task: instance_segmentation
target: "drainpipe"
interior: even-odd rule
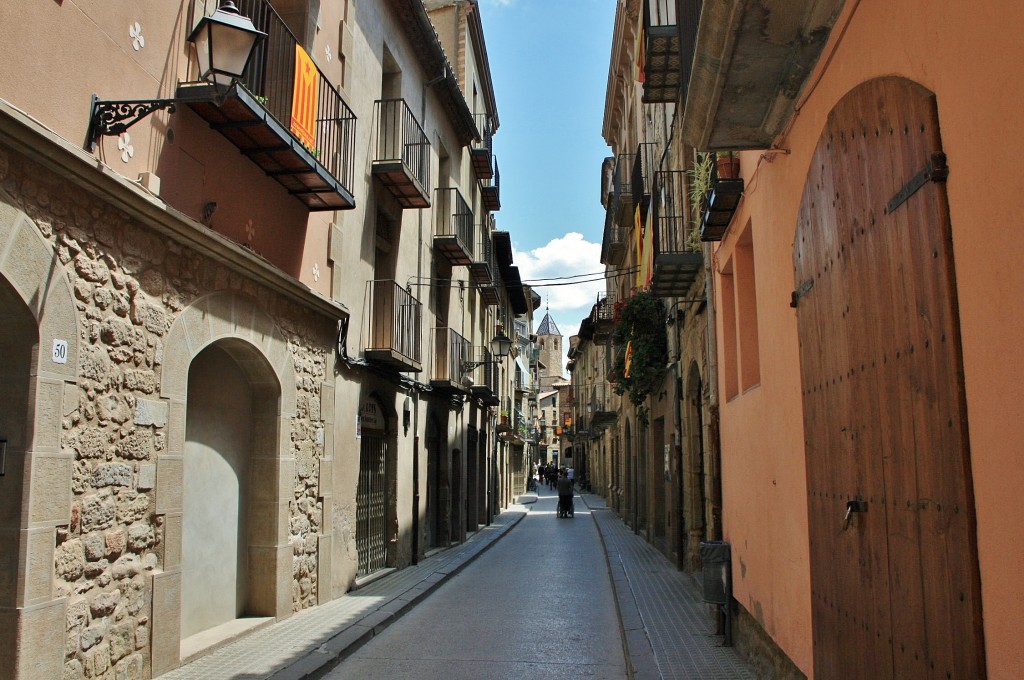
[[[706,308],[708,316],[707,329],[708,378],[709,392],[709,419],[710,431],[717,434],[719,430],[718,423],[718,403],[716,315],[714,301],[714,273],[712,248],[710,243],[703,244],[704,255]],[[719,437],[715,436],[709,443],[708,449],[713,461],[720,446]],[[724,526],[717,527],[719,533],[724,534]],[[721,478],[721,469],[716,469],[716,475]],[[724,507],[721,512],[724,518]]]
[[[419,436],[420,390],[412,387],[411,391],[413,400],[412,408],[413,446],[412,476],[413,482],[412,524],[412,564],[418,564],[420,544],[420,529],[419,514],[421,497],[420,490],[419,467],[420,463]],[[424,209],[418,209],[417,214],[417,281],[423,281],[423,249]],[[421,114],[420,119],[421,125],[426,126],[426,102],[428,89],[445,79],[447,74],[445,70],[441,76],[423,84],[421,91]],[[427,159],[428,164],[432,159]]]

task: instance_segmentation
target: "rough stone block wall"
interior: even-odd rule
[[[319,470],[325,439],[320,389],[334,374],[329,372],[334,323],[259,285],[214,260],[158,234],[119,210],[15,153],[0,147],[0,198],[29,215],[57,255],[52,265],[63,267],[75,291],[81,345],[77,400],[64,398],[61,450],[74,454],[70,514],[56,530],[53,597],[67,597],[65,678],[141,678],[150,665],[151,575],[163,570],[165,516],[156,514],[157,459],[168,443],[168,407],[159,397],[165,336],[178,315],[202,294],[228,290],[254,299],[275,321],[287,341],[295,374],[297,409],[286,437],[291,450],[278,453],[295,459],[289,502],[290,544],[293,555],[292,604],[295,611],[317,604],[318,537],[324,517]]]

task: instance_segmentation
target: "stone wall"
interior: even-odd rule
[[[293,450],[280,453],[296,460],[289,511],[293,569],[292,605],[295,611],[317,603],[317,554],[323,514],[319,466],[325,452],[325,426],[321,408],[321,386],[334,377],[327,372],[333,344],[334,323],[239,275],[222,264],[150,230],[118,209],[0,146],[0,198],[30,216],[56,254],[54,265],[63,267],[73,287],[79,316],[80,346],[77,400],[64,398],[61,451],[74,455],[71,509],[65,525],[58,526],[54,556],[54,598],[68,598],[65,678],[141,678],[149,665],[151,600],[147,575],[163,570],[165,517],[156,514],[157,460],[168,441],[168,405],[159,397],[165,337],[176,317],[200,296],[221,290],[252,298],[273,319],[287,343],[295,374],[296,410],[288,440]]]

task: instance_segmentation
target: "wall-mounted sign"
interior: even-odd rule
[[[54,363],[61,364],[66,364],[68,356],[68,344],[67,340],[59,339],[54,339],[53,343],[52,360]]]
[[[386,429],[386,419],[380,407],[375,401],[369,400],[362,404],[359,411],[359,415],[362,429],[370,430],[383,431]]]

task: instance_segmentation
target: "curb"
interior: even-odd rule
[[[662,678],[652,646],[631,586],[618,552],[609,550],[600,522],[597,518],[597,510],[611,511],[608,507],[591,509],[584,495],[580,493],[580,497],[591,512],[605,555],[609,576],[615,596],[624,655],[627,662],[627,678]]]
[[[383,601],[378,607],[341,629],[319,647],[311,650],[291,664],[279,669],[269,676],[269,680],[302,680],[320,678],[339,664],[364,644],[380,633],[418,603],[485,552],[524,518],[528,509],[513,507],[505,511],[515,513],[515,517],[491,533],[480,530],[466,543],[451,550],[462,550],[453,559],[442,564],[435,570],[426,574],[422,580]]]

